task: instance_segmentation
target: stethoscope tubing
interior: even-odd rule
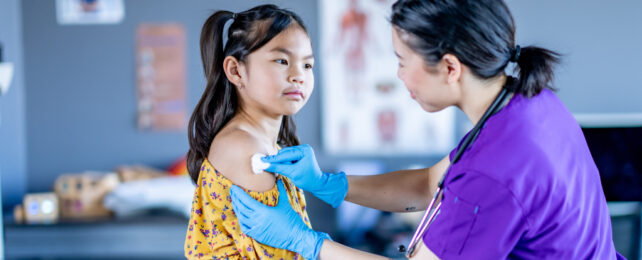
[[[504,87],[482,116],[479,121],[464,140],[451,161],[449,166],[441,178],[426,211],[423,216],[407,248],[406,257],[411,258],[414,254],[414,250],[420,239],[424,234],[438,213],[441,206],[441,202],[435,204],[441,194],[443,194],[444,189],[444,181],[447,174],[455,163],[460,159],[463,154],[475,140],[489,117],[496,113],[501,107],[511,92],[505,87]]]

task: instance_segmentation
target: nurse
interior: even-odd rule
[[[283,148],[279,154],[262,159],[272,165],[266,170],[287,176],[298,186],[335,207],[345,200],[376,209],[396,212],[429,210],[415,234],[416,238],[406,250],[406,255],[413,259],[611,259],[622,258],[614,249],[610,219],[597,168],[593,161],[578,123],[554,93],[551,85],[554,67],[560,57],[555,52],[537,47],[521,47],[514,42],[515,28],[513,18],[502,0],[399,0],[392,7],[392,39],[399,62],[398,74],[413,98],[426,112],[436,112],[453,105],[461,109],[475,126],[451,153],[437,164],[427,169],[405,170],[370,176],[348,176],[344,173],[325,173],[320,170],[311,147],[306,145]],[[250,197],[236,185],[232,190],[233,205],[244,232],[261,243],[297,252],[307,258],[336,259],[371,259],[384,258],[347,247],[327,239],[327,235],[310,229],[288,205],[287,197],[281,196],[276,207],[265,206]],[[505,71],[509,65],[515,67],[516,77],[508,76]],[[281,194],[285,194],[283,184],[278,182]]]

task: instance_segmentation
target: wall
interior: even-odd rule
[[[537,44],[557,51],[564,55],[562,65],[557,73],[556,85],[559,89],[558,95],[573,113],[642,113],[642,77],[640,60],[642,60],[642,15],[642,2],[633,0],[610,2],[595,0],[573,1],[520,1],[507,1],[517,24],[517,42],[523,45]]]
[[[25,87],[24,78],[22,29],[20,6],[20,0],[6,0],[0,2],[0,42],[3,46],[3,56],[4,62],[12,62],[14,66],[14,76],[9,90],[5,96],[0,96],[0,166],[2,197],[3,205],[12,205],[21,202],[26,186],[27,167],[26,150]]]

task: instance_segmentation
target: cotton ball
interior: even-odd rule
[[[270,166],[270,164],[262,161],[261,158],[266,156],[265,154],[257,153],[251,157],[251,162],[252,170],[254,174],[259,174],[261,173]]]

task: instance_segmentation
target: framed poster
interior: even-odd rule
[[[143,24],[138,27],[137,34],[136,63],[138,110],[138,129],[143,130],[169,130],[182,131],[186,130],[187,107],[186,88],[186,53],[185,46],[186,38],[183,26],[176,24],[165,24],[161,25]]]
[[[321,30],[322,84],[322,125],[324,147],[329,154],[362,155],[435,155],[448,153],[455,146],[455,109],[451,108],[435,113],[427,113],[413,100],[404,85],[397,77],[398,60],[394,53],[391,36],[392,28],[388,20],[393,0],[325,0],[319,2],[320,8]]]

